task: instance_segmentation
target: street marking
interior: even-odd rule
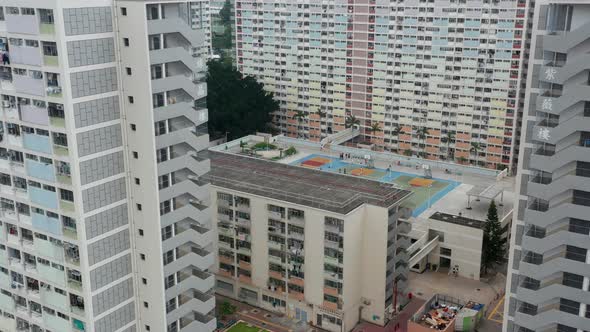
[[[252,319],[261,323],[265,323],[267,325],[271,325],[276,327],[282,330],[286,330],[289,332],[293,332],[293,330],[285,328],[284,326],[278,325],[271,322],[266,321],[250,315],[239,312],[236,313],[240,315],[251,319]],[[263,326],[260,327],[263,329],[265,329],[263,324]]]
[[[498,323],[503,323],[503,320],[499,320],[493,317],[497,315],[498,317],[503,318],[503,312],[498,312],[498,308],[502,305],[504,304],[505,298],[505,294],[498,302],[492,311],[488,316],[487,319]]]

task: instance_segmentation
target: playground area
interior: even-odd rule
[[[295,161],[290,164],[293,165],[337,173],[351,175],[393,184],[400,188],[413,191],[413,195],[406,200],[403,205],[413,210],[413,216],[418,216],[433,204],[459,185],[461,182],[427,177],[395,170],[396,166],[394,164],[388,169],[373,167],[370,162],[362,158],[352,158],[342,159],[324,155],[312,154]]]

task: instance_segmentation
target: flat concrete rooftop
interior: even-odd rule
[[[453,215],[441,212],[436,212],[430,216],[430,219],[461,225],[475,228],[482,229],[485,224],[485,222],[481,220],[473,219],[461,216]]]
[[[397,188],[392,185],[376,181],[340,174],[331,173],[264,160],[230,153],[210,151],[211,171],[206,177],[216,186],[260,196],[329,211],[344,215],[364,204],[388,208],[400,202],[413,193],[409,191]]]

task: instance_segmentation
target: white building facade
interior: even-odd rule
[[[198,178],[209,171],[209,162],[196,154],[209,145],[206,130],[207,110],[204,104],[206,85],[203,80],[208,47],[205,32],[191,27],[191,3],[185,1],[29,0],[0,1],[0,37],[3,60],[0,66],[1,131],[0,152],[0,200],[2,205],[0,217],[0,331],[212,331],[217,325],[214,317],[213,276],[206,271],[213,263],[213,253],[208,249],[213,241],[208,212],[209,186]]]
[[[407,279],[410,223],[400,218],[399,204],[412,193],[391,187],[380,186],[379,182],[323,172],[245,157],[215,152],[211,156],[211,197],[218,238],[216,244],[218,255],[213,269],[217,275],[216,289],[218,293],[292,318],[333,332],[351,331],[361,319],[382,326],[391,319],[393,311],[408,302]],[[338,192],[329,198],[330,192]]]
[[[523,130],[517,187],[520,194],[517,200],[511,238],[506,297],[504,331],[516,331],[520,332],[539,331],[579,332],[590,329],[590,235],[590,149],[590,89],[588,78],[588,54],[590,50],[590,4],[586,1],[545,1],[537,1],[535,7]]]

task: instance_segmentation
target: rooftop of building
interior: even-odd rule
[[[216,151],[209,151],[209,157],[212,165],[211,170],[207,176],[213,185],[238,191],[300,205],[316,208],[344,215],[365,204],[388,208],[399,203],[411,195],[410,191],[404,190],[389,184],[348,175],[329,173],[303,167],[299,167],[236,154]]]
[[[514,177],[498,177],[499,171],[451,163],[413,158],[390,153],[347,147],[341,145],[322,148],[319,143],[279,136],[260,134],[243,137],[211,148],[210,150],[224,152],[236,155],[247,155],[281,164],[294,165],[321,170],[326,174],[338,173],[343,171],[361,178],[376,180],[413,192],[412,196],[401,205],[413,204],[413,222],[418,224],[438,212],[479,221],[485,220],[490,201],[484,194],[498,194],[495,198],[500,219],[509,217],[513,208]],[[434,183],[414,187],[413,178],[424,179],[425,172],[422,166],[428,162]],[[365,155],[370,155],[371,168],[363,164]],[[350,154],[350,158],[340,159],[340,153]],[[296,150],[292,155],[286,152],[291,146]],[[481,194],[480,198],[476,197],[477,192]]]
[[[480,229],[484,227],[485,222],[481,220],[475,219],[470,218],[459,215],[455,215],[441,212],[436,212],[430,216],[430,219],[461,225]]]

